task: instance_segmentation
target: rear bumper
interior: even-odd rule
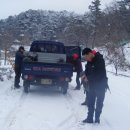
[[[23,79],[25,80],[23,81],[27,81],[30,82],[31,85],[44,86],[50,87],[48,86],[52,87],[53,86],[62,86],[60,87],[64,86],[64,83],[68,83],[71,82],[71,78],[67,77],[64,78],[64,80],[60,80],[60,77],[56,78],[52,77],[54,78],[50,77],[45,77],[47,76],[43,77],[33,77],[32,80]],[[45,83],[45,84],[41,81],[43,80],[49,80],[52,82],[48,84]]]
[[[52,88],[53,87],[58,87],[58,85],[54,84],[46,85],[48,84],[43,84],[36,82],[30,82],[31,85],[40,86],[45,87],[49,88],[48,87]]]

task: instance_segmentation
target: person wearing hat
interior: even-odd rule
[[[105,93],[108,87],[107,80],[108,80],[106,74],[105,62],[102,55],[98,52],[93,51],[89,48],[85,48],[82,53],[87,62],[86,68],[85,70],[85,74],[89,85],[88,98],[88,113],[87,118],[82,122],[85,123],[100,123],[100,116],[102,112],[103,104],[105,97]],[[95,114],[95,121],[93,121],[93,118]],[[95,107],[96,105],[96,109]]]
[[[81,61],[79,58],[78,54],[73,54],[72,57],[73,63],[72,63],[74,66],[76,74],[77,73],[76,77],[76,81],[77,85],[75,88],[75,90],[80,90],[81,83],[80,82],[80,73],[83,71]]]
[[[25,51],[23,46],[20,46],[17,52],[16,51],[15,60],[15,80],[14,87],[16,88],[20,88],[19,82],[20,83],[21,72],[22,66],[24,55],[24,51]]]

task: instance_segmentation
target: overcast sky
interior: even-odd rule
[[[54,10],[58,11],[62,10],[75,11],[77,13],[83,13],[87,11],[88,9],[88,4],[89,6],[92,0],[1,0],[0,3],[1,7],[0,5],[0,19],[2,19],[6,18],[11,15],[16,15],[24,11],[31,9],[37,9],[50,10]],[[101,0],[102,8],[103,8],[111,2],[114,0]]]

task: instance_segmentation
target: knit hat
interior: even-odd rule
[[[78,57],[78,53],[77,55],[76,53],[72,55],[72,57],[74,60],[78,59],[79,55]]]
[[[19,48],[19,52],[22,48],[22,50],[25,50],[23,46],[20,46]]]
[[[92,52],[95,56],[97,52],[96,51],[96,50],[92,50]]]

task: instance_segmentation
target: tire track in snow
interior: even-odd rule
[[[14,124],[15,124],[17,114],[18,114],[21,108],[27,97],[27,93],[26,95],[24,92],[22,92],[20,97],[19,100],[20,101],[17,101],[16,105],[14,107],[9,113],[6,117],[6,118],[3,125],[2,130],[9,130],[10,127]]]
[[[71,113],[67,118],[60,123],[59,124],[56,128],[56,130],[62,130],[60,129],[67,130],[72,130],[70,129],[77,130],[82,130],[83,129],[81,124],[79,123],[82,123],[78,120],[80,119],[79,116],[79,112],[78,112],[80,108],[79,108],[78,104],[76,104],[71,94],[68,92],[67,95],[64,96],[64,98],[65,98],[67,102],[69,107],[70,107]]]
[[[59,123],[57,127],[56,128],[57,130],[63,128],[64,126],[65,128],[67,124],[74,118],[75,118],[75,116],[74,107],[72,105],[70,100],[72,100],[72,98],[70,94],[68,92],[67,95],[64,95],[63,99],[64,97],[67,102],[67,106],[69,106],[69,108],[71,111],[71,113],[66,119]]]

